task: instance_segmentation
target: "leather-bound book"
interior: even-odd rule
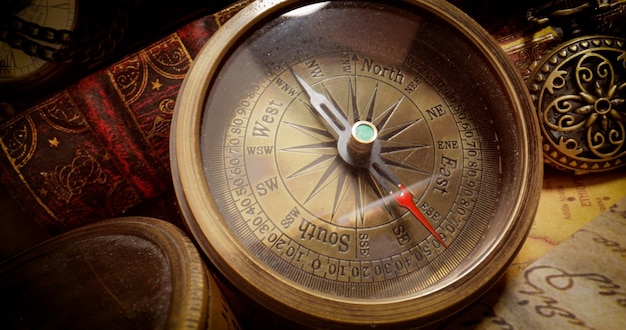
[[[251,1],[241,1],[217,13],[191,22],[164,38],[106,68],[91,74],[65,89],[48,97],[34,106],[18,113],[0,124],[0,181],[26,211],[26,214],[52,234],[61,233],[90,222],[135,213],[160,218],[181,225],[181,219],[176,207],[169,166],[169,138],[170,124],[178,91],[194,58],[213,33],[226,21]]]

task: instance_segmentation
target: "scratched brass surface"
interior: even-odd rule
[[[434,1],[348,2],[315,3],[300,9],[295,1],[266,1],[254,3],[224,26],[207,45],[195,61],[179,96],[172,134],[172,168],[177,191],[189,227],[209,258],[230,281],[259,303],[295,321],[315,326],[393,325],[402,326],[424,325],[449,315],[471,302],[500,276],[525,239],[537,207],[542,175],[539,131],[524,84],[497,44],[474,22],[447,3]],[[381,157],[385,165],[414,196],[413,203],[440,237],[435,237],[412,213],[399,206],[369,167],[360,165],[342,135],[331,132],[329,120],[342,127],[363,119],[377,128],[377,141],[371,152]],[[339,118],[321,119],[315,116],[325,107],[314,105],[314,98],[324,98]]]

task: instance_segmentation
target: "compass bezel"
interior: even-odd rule
[[[313,2],[279,1],[255,2],[227,23],[207,44],[194,63],[182,88],[173,122],[171,149],[173,174],[180,203],[188,225],[198,242],[214,264],[231,282],[258,303],[295,320],[325,327],[329,320],[341,325],[429,323],[456,312],[473,300],[495,281],[502,274],[521,246],[529,230],[537,207],[542,175],[541,155],[538,146],[539,132],[536,120],[532,115],[530,99],[521,78],[501,50],[488,34],[466,15],[447,3],[427,0],[423,1],[396,1],[400,5],[434,16],[483,56],[479,59],[457,58],[458,66],[468,65],[478,60],[486,71],[484,77],[495,77],[497,81],[484,82],[490,89],[487,109],[491,109],[499,104],[504,110],[498,110],[511,116],[494,116],[494,125],[500,130],[497,135],[512,140],[507,146],[512,150],[501,150],[508,160],[500,164],[500,171],[507,174],[502,183],[504,197],[512,197],[499,207],[497,217],[503,220],[492,223],[490,230],[501,232],[493,244],[485,244],[473,254],[471,265],[442,282],[437,291],[425,290],[418,297],[380,300],[329,298],[316,292],[276,288],[293,288],[293,283],[272,275],[272,271],[254,261],[252,256],[235,241],[226,224],[212,211],[219,208],[203,178],[205,171],[199,137],[206,97],[222,65],[238,44],[268,20],[296,7]],[[202,223],[206,217],[213,218],[211,227]]]

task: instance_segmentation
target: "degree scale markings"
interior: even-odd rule
[[[177,196],[188,205],[182,209],[199,244],[226,279],[256,302],[294,321],[315,327],[386,325],[408,328],[433,323],[461,309],[486,290],[509,265],[531,226],[541,186],[541,158],[535,137],[540,136],[529,99],[518,92],[525,87],[497,45],[475,22],[446,2],[420,1],[324,1],[320,3],[274,0],[245,8],[247,14],[237,15],[209,41],[209,56],[199,56],[182,93],[191,97],[178,97],[174,143],[178,175]],[[331,112],[331,120],[339,132],[335,138],[316,116],[317,111],[303,85],[320,94]]]
[[[454,209],[451,204],[447,215],[433,209],[432,203],[421,203],[415,206],[427,216],[437,222],[437,233],[431,236],[438,244],[412,236],[419,229],[401,224],[392,228],[390,235],[400,248],[385,256],[371,249],[376,247],[371,239],[377,233],[372,230],[352,225],[350,231],[334,231],[328,225],[309,215],[308,209],[299,207],[311,198],[299,198],[291,193],[288,181],[303,176],[327,171],[326,182],[317,180],[315,185],[309,186],[307,195],[312,197],[333,186],[333,206],[346,201],[347,195],[357,195],[353,199],[354,209],[364,210],[359,205],[366,204],[366,200],[360,197],[365,188],[372,189],[372,184],[358,177],[357,181],[348,180],[345,170],[333,174],[327,162],[339,158],[335,154],[322,151],[331,149],[332,139],[319,124],[318,120],[299,122],[289,118],[288,113],[302,112],[306,108],[286,110],[299,101],[284,89],[285,84],[298,87],[297,81],[289,78],[289,72],[284,70],[257,87],[251,88],[250,99],[243,99],[248,106],[242,113],[248,114],[245,124],[238,126],[245,130],[243,155],[246,165],[251,164],[274,162],[272,173],[283,173],[259,175],[252,167],[242,167],[247,172],[238,178],[250,183],[244,186],[249,192],[245,197],[250,199],[247,205],[239,204],[238,208],[255,237],[263,242],[268,249],[290,264],[308,273],[327,278],[334,274],[338,277],[333,280],[352,282],[382,281],[405,274],[425,265],[442,252],[440,248],[456,237],[464,225],[464,221],[447,219]],[[369,110],[367,115],[382,121],[381,114],[371,115],[376,99],[376,92],[382,85],[363,84],[364,76],[355,74],[348,80],[336,79],[337,75],[327,74],[323,71],[329,60],[319,59],[315,73],[322,81],[330,81],[330,86],[334,86],[332,96],[336,96],[337,81],[341,82],[346,90],[353,90],[350,110],[357,110],[357,95],[367,96],[367,106],[359,107]],[[290,171],[281,171],[275,159],[285,153],[317,155],[318,162],[301,163]],[[314,143],[295,143],[287,147],[276,144],[286,126],[308,136],[308,141],[318,141]],[[297,201],[279,214],[267,214],[268,201],[284,198],[286,193]],[[435,142],[396,146],[390,154],[402,154],[403,150],[412,150],[407,157],[426,146],[430,152],[437,147]],[[395,98],[387,107],[385,121],[389,119],[403,100]],[[463,145],[463,138],[456,140],[449,138],[445,141],[459,141],[445,144],[453,149]],[[420,170],[413,165],[407,167],[401,156],[397,164],[411,171]],[[231,181],[233,198],[242,198],[234,195],[242,189]],[[337,269],[350,270],[351,276],[341,277]],[[328,246],[336,251],[326,256],[313,251],[329,251]],[[465,161],[457,160],[457,171],[463,171]],[[398,214],[387,206],[387,217]],[[441,172],[438,167],[423,173]],[[351,256],[339,256],[348,249]],[[413,242],[405,248],[401,242]],[[290,212],[295,210],[300,213],[300,217]],[[397,133],[411,128],[407,125]],[[263,193],[255,187],[264,186]],[[411,79],[401,89],[417,79]],[[401,123],[396,121],[394,125],[397,129]],[[339,212],[336,205],[332,214]],[[368,273],[377,268],[378,273]],[[282,84],[275,83],[279,77]],[[376,196],[381,197],[381,192],[376,192]],[[452,191],[447,192],[451,195],[457,195]],[[433,183],[427,188],[433,190]],[[274,196],[271,200],[265,196]]]

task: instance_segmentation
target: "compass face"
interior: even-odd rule
[[[261,243],[271,252],[262,256],[278,269],[289,269],[288,278],[315,283],[314,287],[323,292],[328,280],[345,287],[345,293],[359,298],[388,297],[405,291],[418,289],[435,276],[440,278],[446,275],[437,256],[447,250],[407,210],[397,205],[366,169],[357,168],[343,160],[338,151],[338,142],[313,114],[308,98],[299,88],[291,70],[309,79],[312,87],[332,99],[351,124],[365,119],[377,127],[382,159],[418,200],[417,206],[429,219],[450,246],[461,233],[474,237],[454,245],[456,259],[445,259],[446,269],[454,269],[473,247],[492,217],[500,183],[497,171],[499,158],[495,132],[484,112],[471,114],[453,110],[467,108],[466,103],[450,103],[427,76],[419,73],[408,63],[353,50],[345,50],[320,54],[289,65],[258,78],[232,105],[222,105],[223,99],[219,93],[207,103],[201,148],[207,168],[205,175],[213,196],[220,199],[219,212],[225,214],[236,208],[236,216],[226,219],[241,242],[251,248]],[[405,283],[396,290],[374,291],[375,285],[393,278]],[[228,67],[240,67],[249,60],[236,52],[230,58]],[[444,78],[452,82],[456,94],[467,82],[452,76]],[[352,290],[352,282],[369,283],[372,289]],[[481,196],[481,213],[473,216],[479,192]],[[405,87],[405,81],[419,82],[413,91]],[[218,80],[216,88],[230,83]],[[223,111],[224,107],[231,107],[234,111]],[[473,224],[464,230],[469,219]],[[264,37],[254,41],[265,43]],[[272,33],[263,31],[263,37]]]
[[[188,224],[213,262],[237,285],[258,301],[277,306],[277,310],[296,320],[358,324],[421,322],[437,319],[464,306],[502,272],[526,236],[535,210],[541,179],[539,150],[530,152],[538,140],[536,124],[524,109],[530,103],[509,85],[524,86],[494,50],[476,42],[491,42],[469,34],[482,31],[469,24],[470,31],[460,32],[450,26],[456,9],[446,4],[351,1],[322,2],[300,7],[290,0],[269,6],[254,4],[231,24],[242,29],[231,36],[212,40],[206,49],[217,46],[224,51],[200,54],[179,99],[174,136],[174,175]],[[510,82],[504,72],[516,78]]]

